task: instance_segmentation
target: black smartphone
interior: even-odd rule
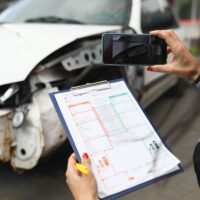
[[[106,33],[102,35],[103,53],[103,63],[105,64],[116,65],[134,65],[132,64],[142,65],[165,64],[167,59],[167,46],[164,40],[158,37],[150,35],[151,34],[137,34],[133,35],[127,34],[116,34]]]

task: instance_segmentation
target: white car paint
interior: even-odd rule
[[[8,84],[14,82],[23,81],[29,74],[33,69],[40,62],[46,57],[58,49],[68,44],[77,39],[92,35],[114,30],[119,30],[123,27],[119,26],[112,26],[90,25],[78,25],[64,24],[24,23],[19,24],[4,24],[0,25],[0,55],[1,53],[0,62],[0,85]],[[141,26],[140,22],[141,10],[141,0],[133,0],[132,5],[132,9],[129,26],[134,29],[137,33],[141,33]]]
[[[141,0],[133,0],[132,3],[132,9],[130,19],[129,26],[135,30],[138,34],[141,34],[142,33],[141,26]]]
[[[19,24],[4,24],[0,25],[0,55],[1,53],[0,62],[0,85],[2,85],[14,82],[23,81],[29,74],[33,69],[40,62],[46,57],[58,49],[68,44],[77,39],[92,35],[114,30],[118,30],[122,28],[119,26],[82,25],[60,24],[52,24],[24,23]],[[132,5],[132,9],[130,18],[129,27],[133,28],[137,33],[142,33],[141,26],[141,0],[133,0]],[[146,85],[163,75],[160,73],[150,73],[145,70],[145,76],[144,81],[145,85]],[[181,38],[183,34],[180,28],[176,31]]]
[[[0,85],[21,81],[23,81],[30,73],[42,60],[55,51],[77,39],[109,31],[119,30],[123,27],[119,26],[106,26],[61,24],[33,23],[10,24],[0,24],[0,81]],[[21,127],[16,129],[12,126],[12,122],[10,118],[9,111],[14,113],[18,110],[0,111],[0,160],[7,161],[11,161],[11,165],[13,168],[30,169],[36,165],[39,159],[54,150],[63,143],[66,138],[66,136],[61,125],[56,116],[56,114],[48,96],[48,93],[57,89],[48,85],[48,87],[34,94],[31,103],[27,105],[29,111],[27,116],[26,114],[26,123],[23,123]],[[152,89],[152,88],[144,93],[142,100],[148,105],[153,101],[167,88],[172,86],[168,84],[174,83],[171,79],[164,82],[160,82]],[[132,28],[138,33],[142,33],[141,28],[141,0],[133,0],[132,9],[129,25]],[[43,80],[50,76],[55,76],[55,74],[36,73],[30,76],[30,84],[33,89],[36,82],[47,82]],[[145,84],[148,84],[160,76],[158,73],[148,73],[145,69]],[[135,67],[129,68],[135,70]]]
[[[0,72],[0,85],[2,85],[14,82],[23,81],[37,64],[53,52],[77,39],[105,32],[119,29],[121,27],[115,26],[100,26],[86,25],[46,24],[31,24],[10,24],[0,25]]]

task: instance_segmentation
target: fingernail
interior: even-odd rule
[[[154,70],[150,65],[148,68],[147,66],[147,71],[154,71]]]
[[[87,153],[84,153],[83,156],[84,159],[88,159],[89,157]]]

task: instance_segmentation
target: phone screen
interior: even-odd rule
[[[150,35],[146,34],[142,35],[138,35],[116,34],[104,34],[102,38],[103,38],[103,62],[106,64],[129,65],[136,64],[140,65],[159,64],[164,64],[166,63],[167,55],[167,46],[164,40],[155,36]]]

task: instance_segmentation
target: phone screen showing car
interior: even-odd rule
[[[103,48],[103,63],[105,64],[118,65],[131,65],[135,64],[142,65],[165,64],[167,59],[167,46],[164,40],[158,37],[147,34],[138,35],[118,34],[103,34],[102,38]]]

